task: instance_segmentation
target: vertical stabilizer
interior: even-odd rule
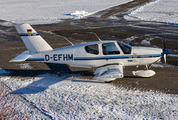
[[[30,53],[36,53],[40,52],[49,51],[53,50],[49,44],[33,29],[29,24],[21,24],[19,25],[15,25],[15,27],[22,39],[27,48]]]

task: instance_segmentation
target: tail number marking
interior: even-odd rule
[[[51,61],[49,60],[58,61],[73,61],[73,54],[54,54],[51,56],[46,54],[45,57],[45,61]]]

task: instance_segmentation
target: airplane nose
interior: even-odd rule
[[[168,50],[164,49],[163,48],[162,52],[163,50],[162,55],[167,54],[165,55],[170,54],[172,53],[172,52]]]

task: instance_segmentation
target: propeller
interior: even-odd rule
[[[162,55],[164,58],[164,62],[166,65],[166,55],[171,53],[171,51],[167,50],[166,47],[166,35],[164,35],[164,46]]]
[[[163,48],[163,51],[166,50],[166,35],[164,35],[164,48]],[[166,64],[166,54],[163,55],[164,56],[164,63]],[[163,52],[164,53],[164,52]]]

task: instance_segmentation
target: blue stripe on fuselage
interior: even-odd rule
[[[150,58],[157,57],[161,57],[161,54],[151,54],[147,55],[129,55],[115,56],[107,56],[93,57],[74,57],[74,61],[87,60],[101,60],[116,59],[125,59],[140,58]],[[45,61],[45,59],[43,58],[29,58],[25,61]]]
[[[38,36],[40,34],[36,33],[19,33],[20,36]]]
[[[146,58],[159,57],[162,55],[160,54],[150,54],[148,55],[129,55],[115,56],[108,56],[94,57],[74,57],[74,60],[96,60],[111,59],[122,59],[137,58]]]

